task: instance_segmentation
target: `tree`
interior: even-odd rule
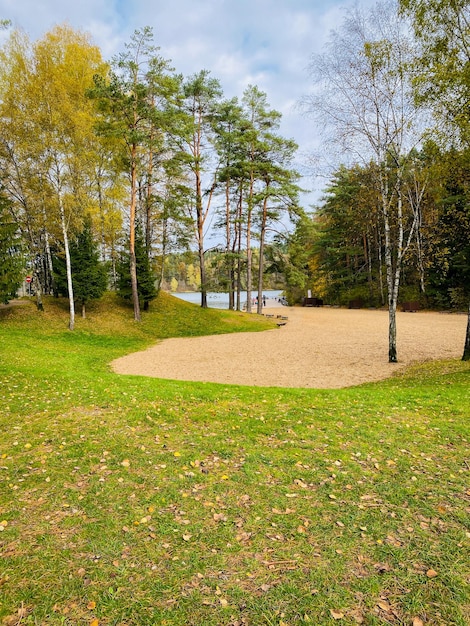
[[[437,273],[441,289],[444,288],[452,306],[460,308],[470,301],[470,149],[457,153],[454,149],[441,156],[440,165],[441,182],[439,195],[436,199],[440,206],[438,221],[438,235],[435,242]],[[467,320],[467,331],[464,344],[463,360],[470,360],[470,346],[468,334],[469,323]]]
[[[237,308],[240,309],[240,293],[241,281],[236,279],[237,270],[240,266],[238,262],[239,256],[237,248],[241,241],[242,221],[240,217],[241,203],[239,203],[239,190],[241,185],[243,132],[246,128],[247,123],[243,116],[243,111],[236,97],[230,100],[221,102],[216,111],[214,124],[215,138],[215,147],[217,151],[219,161],[218,174],[218,182],[223,190],[224,199],[219,221],[215,226],[224,230],[224,265],[227,273],[226,284],[229,296],[229,309],[235,309],[235,291],[237,291]]]
[[[300,301],[308,289],[313,287],[316,280],[316,295],[320,297],[324,296],[318,280],[318,271],[313,272],[312,255],[312,248],[315,238],[315,231],[316,225],[312,216],[302,211],[295,225],[295,229],[284,238],[277,236],[274,243],[271,247],[271,264],[276,271],[284,275],[286,286],[285,292],[290,305]]]
[[[414,83],[415,92],[418,102],[431,105],[439,123],[451,131],[452,140],[468,147],[470,139],[470,116],[469,112],[470,90],[470,48],[468,44],[470,36],[470,7],[467,0],[400,0],[400,5],[405,13],[412,18],[415,34],[421,46],[418,58],[419,68]],[[462,360],[470,360],[470,298],[469,300],[467,329]],[[463,257],[467,255],[468,242],[464,242],[463,248],[456,254]],[[462,265],[463,272],[462,277],[465,281],[465,265]]]
[[[266,150],[260,170],[261,180],[261,187],[257,195],[257,201],[259,205],[259,212],[257,218],[259,229],[259,248],[257,313],[262,314],[262,303],[264,267],[264,253],[268,228],[280,219],[281,212],[288,211],[291,216],[300,213],[297,207],[299,188],[296,182],[300,175],[291,167],[294,154],[297,149],[297,145],[294,141],[285,139],[277,135],[270,133],[265,135],[264,141]]]
[[[12,209],[29,248],[38,298],[41,293],[41,274],[39,261],[45,255],[50,270],[49,237],[53,237],[62,246],[66,260],[70,315],[69,328],[73,331],[75,314],[68,239],[80,229],[83,210],[89,199],[90,180],[87,176],[93,134],[94,110],[85,93],[92,84],[93,76],[103,72],[104,65],[98,48],[90,44],[88,37],[65,26],[58,26],[31,47],[26,38],[14,32],[4,52],[6,63],[4,69],[0,113],[2,120],[3,139],[0,160],[7,191],[12,201]],[[48,268],[41,262],[44,275]]]
[[[203,70],[185,80],[181,86],[180,103],[180,133],[173,137],[180,149],[186,153],[186,163],[192,179],[193,198],[189,205],[193,219],[198,253],[201,289],[201,306],[207,309],[207,289],[205,269],[205,232],[214,192],[217,173],[211,170],[211,165],[213,134],[213,126],[217,104],[222,94],[221,86],[217,79],[211,78],[207,70]]]
[[[135,243],[134,250],[136,262],[136,271],[139,305],[142,304],[144,310],[148,310],[150,302],[156,297],[157,293],[155,285],[155,275],[151,268],[148,256],[146,251],[145,240],[142,227],[137,221],[135,231]],[[125,299],[133,300],[133,290],[129,259],[130,251],[122,255],[121,262],[118,267],[118,294]]]
[[[402,265],[416,226],[416,217],[405,213],[403,181],[407,155],[421,138],[421,127],[412,96],[408,69],[412,54],[412,46],[403,23],[399,17],[394,3],[379,3],[366,17],[357,6],[349,12],[340,30],[332,33],[325,53],[313,57],[310,69],[318,90],[304,100],[307,113],[315,115],[322,125],[333,131],[332,141],[356,160],[375,164],[375,185],[380,196],[380,207],[383,225],[389,320],[389,362],[397,362],[396,327],[396,312]]]
[[[3,194],[0,194],[0,302],[7,304],[11,297],[14,297],[22,281],[22,274],[24,267],[21,247],[21,241],[18,235],[18,229],[8,209],[9,203]]]
[[[86,304],[91,300],[99,299],[104,293],[107,287],[107,280],[106,269],[104,265],[99,259],[99,252],[98,247],[94,240],[92,231],[91,218],[89,217],[85,219],[83,231],[71,242],[70,251],[75,300],[81,305],[82,317],[86,317]]]
[[[146,178],[145,188],[147,193],[151,195],[153,158],[155,151],[161,149],[165,128],[163,127],[164,116],[156,104],[157,97],[167,98],[176,91],[177,83],[172,77],[169,63],[157,54],[158,48],[153,45],[153,34],[150,27],[135,31],[125,53],[118,56],[113,63],[114,70],[107,79],[100,76],[95,77],[95,87],[87,93],[96,100],[101,118],[96,130],[101,136],[111,137],[115,140],[122,169],[128,176],[130,193],[128,218],[129,230],[129,257],[134,319],[140,322],[139,288],[137,282],[136,249],[136,224],[138,204],[139,182]],[[147,195],[146,208],[150,207]]]

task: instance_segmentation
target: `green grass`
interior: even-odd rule
[[[273,325],[261,317],[198,308],[162,295],[138,325],[132,319],[132,312],[110,296],[89,310],[87,320],[77,319],[75,332],[67,331],[67,306],[50,300],[41,314],[32,305],[0,310],[0,528],[0,624],[79,625],[259,625],[330,624],[401,625],[422,624],[466,626],[470,623],[469,363],[454,361],[424,364],[385,382],[341,390],[307,390],[190,383],[114,375],[108,364],[118,356],[143,348],[159,338],[264,329]]]

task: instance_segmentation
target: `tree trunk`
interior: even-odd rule
[[[206,273],[205,266],[205,260],[203,246],[203,240],[198,238],[198,253],[200,269],[201,291],[201,308],[208,308],[207,301]]]
[[[195,173],[196,181],[196,218],[197,222],[196,226],[197,232],[198,254],[199,261],[201,289],[201,308],[207,308],[207,291],[205,266],[204,249],[204,229],[205,215],[203,207],[202,197],[201,176],[198,168]]]
[[[396,363],[398,359],[397,358],[396,336],[397,332],[396,329],[396,302],[394,302],[389,304],[389,363]]]
[[[463,355],[461,360],[465,361],[470,360],[470,303],[469,305],[467,323],[466,336]]]
[[[241,311],[241,273],[242,267],[241,260],[242,238],[242,220],[243,198],[243,186],[241,182],[240,187],[239,200],[237,210],[237,219],[235,223],[236,233],[236,246],[234,243],[234,251],[236,250],[237,254],[236,275],[236,310]]]
[[[374,300],[372,268],[371,247],[369,234],[367,231],[363,236],[363,242],[365,259],[367,264],[368,287],[369,293],[369,305],[372,306]]]
[[[388,298],[389,324],[389,363],[397,363],[396,328],[396,313],[397,295],[395,292],[395,283],[396,271],[394,273],[392,252],[391,233],[389,212],[388,187],[382,173],[381,178],[382,210],[384,225],[385,248],[384,253],[385,258]]]
[[[86,307],[85,302],[82,302],[81,311],[82,318],[86,319]]]
[[[66,269],[69,303],[70,318],[69,321],[69,328],[72,332],[74,330],[75,314],[74,299],[72,277],[71,263],[69,246],[67,230],[64,210],[61,198],[59,196],[59,208],[64,244],[66,263]]]
[[[264,249],[266,229],[267,215],[267,189],[266,192],[266,196],[263,202],[263,209],[260,232],[259,262],[258,279],[258,296],[257,313],[260,314],[262,313],[263,303],[263,291]]]
[[[247,262],[247,283],[246,287],[247,295],[247,312],[251,313],[252,309],[252,261],[251,238],[253,203],[253,197],[254,181],[253,172],[250,173],[250,185],[248,201],[247,216],[246,248]]]
[[[130,257],[130,272],[132,292],[132,296],[134,311],[134,317],[135,321],[141,321],[140,308],[138,293],[137,276],[135,249],[135,230],[137,182],[136,175],[136,145],[134,144],[131,149],[131,195],[130,212],[129,233],[130,247],[129,251]]]
[[[47,228],[47,216],[45,206],[43,203],[42,209],[44,228],[44,243],[46,260],[46,264],[47,270],[44,282],[44,286],[46,293],[50,294],[55,292],[55,282],[52,259],[52,256],[49,239],[49,232]]]
[[[231,231],[230,210],[230,179],[228,176],[225,186],[225,195],[226,213],[225,217],[226,221],[225,228],[226,245],[225,248],[227,261],[225,265],[227,271],[228,291],[229,300],[228,309],[233,311],[234,307],[234,292],[233,259],[229,256],[231,247],[231,241],[232,235]]]
[[[378,276],[379,283],[380,301],[383,307],[385,303],[385,297],[383,279],[383,267],[382,244],[382,237],[380,231],[380,224],[377,218],[377,227],[376,234],[377,238],[376,243],[377,248]]]
[[[42,289],[41,282],[36,270],[33,273],[33,284],[35,289],[37,310],[42,311],[44,310],[44,307],[42,299]]]
[[[247,312],[252,313],[252,261],[251,238],[251,215],[249,215],[247,225],[246,245],[247,247],[246,253],[247,263],[247,284],[246,289],[247,297],[246,308]]]

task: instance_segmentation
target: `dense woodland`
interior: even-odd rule
[[[366,11],[357,6],[348,12],[322,53],[311,57],[302,110],[316,126],[329,162],[336,162],[318,207],[299,207],[299,175],[294,167],[297,145],[279,133],[281,117],[258,86],[248,86],[241,99],[224,96],[219,81],[205,69],[190,77],[181,76],[159,53],[149,27],[136,31],[122,53],[108,62],[86,34],[61,25],[32,43],[22,31],[10,31],[0,52],[0,296],[6,302],[29,274],[39,309],[44,294],[67,295],[70,306],[70,329],[74,327],[75,305],[86,315],[86,303],[111,288],[132,301],[136,321],[161,288],[201,290],[201,306],[207,306],[207,290],[229,291],[231,308],[241,308],[240,292],[248,291],[247,307],[251,311],[251,291],[284,287],[290,303],[299,302],[309,291],[326,303],[344,305],[354,299],[372,307],[388,306],[390,316],[389,361],[396,361],[396,309],[403,301],[417,301],[424,307],[466,310],[470,299],[470,216],[469,77],[470,5],[464,1],[383,2]],[[463,357],[470,357],[470,327]],[[290,234],[278,227],[288,221],[293,225]],[[220,243],[214,247],[209,230]]]

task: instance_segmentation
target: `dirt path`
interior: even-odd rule
[[[340,388],[386,378],[413,362],[434,359],[459,358],[463,350],[467,319],[465,315],[421,312],[413,313],[397,313],[399,364],[388,364],[388,311],[352,310],[329,308],[281,308],[267,308],[265,313],[288,316],[288,323],[276,330],[254,333],[240,333],[203,337],[165,340],[146,350],[117,359],[111,364],[116,373],[140,375],[168,379],[225,383],[244,385],[319,388]]]

